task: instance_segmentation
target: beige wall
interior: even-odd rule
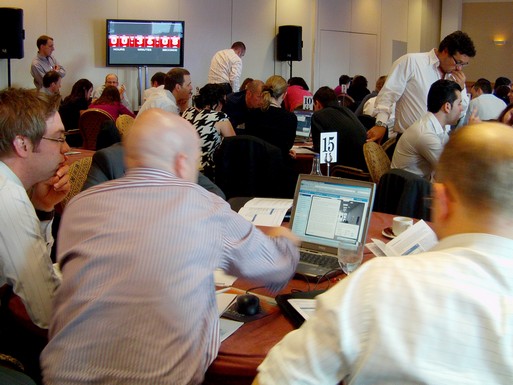
[[[264,79],[275,73],[289,78],[288,63],[275,61],[275,37],[280,25],[301,25],[303,29],[303,61],[293,63],[293,75],[304,77],[314,91],[321,85],[319,68],[323,68],[327,76],[322,81],[335,87],[340,73],[361,74],[367,77],[371,89],[378,75],[387,73],[392,63],[392,40],[405,42],[409,53],[429,49],[438,44],[440,23],[440,0],[144,0],[0,0],[0,7],[15,7],[24,9],[25,59],[12,59],[12,82],[14,86],[33,87],[32,79],[29,73],[30,63],[36,52],[35,41],[40,34],[47,34],[55,38],[55,55],[69,72],[63,80],[62,94],[67,95],[75,81],[83,77],[88,78],[96,86],[103,83],[105,75],[110,72],[117,73],[122,83],[126,84],[133,107],[137,108],[138,92],[137,88],[138,72],[136,68],[105,67],[105,18],[185,20],[185,67],[191,71],[194,86],[201,86],[206,83],[210,59],[216,51],[230,46],[233,41],[243,40],[248,48],[244,61],[243,76]],[[344,38],[349,48],[341,52],[336,45],[331,50],[351,60],[321,63],[320,40],[323,35],[338,43],[337,36]],[[0,60],[0,89],[7,85],[7,60]],[[167,68],[149,68],[150,76],[159,69],[167,72]]]
[[[462,29],[470,35],[473,40],[476,47],[477,54],[469,66],[464,70],[468,81],[474,81],[481,77],[487,78],[493,83],[498,76],[506,76],[513,80],[513,2],[500,2],[496,3],[463,3]],[[493,41],[495,36],[501,36],[505,38],[507,42],[504,46],[496,46]]]

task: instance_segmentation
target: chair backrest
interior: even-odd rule
[[[265,197],[285,197],[292,198],[297,179],[297,175],[287,168],[284,163],[281,151],[278,147],[274,146],[259,138],[247,135],[238,135],[225,138],[214,155],[215,167],[215,182],[224,193],[228,199],[234,197],[250,197],[254,196]]]
[[[381,177],[376,190],[376,197],[374,203],[374,210],[387,213],[427,220],[429,221],[431,216],[429,204],[426,204],[424,197],[430,197],[431,193],[431,183],[425,179],[419,176],[407,171],[399,169],[391,169]]]
[[[364,155],[365,159],[371,178],[374,183],[378,183],[381,177],[385,173],[390,170],[391,161],[386,153],[380,145],[374,142],[366,142],[363,146]]]
[[[385,141],[382,145],[382,147],[385,151],[389,158],[390,159],[392,159],[396,144],[397,139],[396,137],[392,137]]]
[[[132,126],[134,122],[134,118],[131,116],[126,114],[122,114],[117,118],[115,123],[117,128],[118,129],[122,139],[124,135],[126,135]]]
[[[103,110],[94,108],[90,108],[82,113],[79,119],[79,129],[82,135],[83,141],[83,148],[90,150],[96,150],[96,145],[97,137],[103,122],[110,120],[114,121],[113,117],[110,114]]]
[[[84,184],[87,178],[88,173],[91,166],[92,161],[92,157],[85,157],[76,161],[71,164],[69,170],[69,174],[71,189],[61,203],[63,209],[71,199],[81,191]]]
[[[342,165],[336,165],[330,169],[330,176],[361,180],[367,181],[371,181],[370,173],[364,171],[360,169]]]

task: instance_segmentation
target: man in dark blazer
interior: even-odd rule
[[[109,180],[116,179],[124,176],[126,168],[124,162],[124,151],[121,141],[109,147],[96,151],[93,157],[91,167],[83,187],[84,190]],[[219,196],[224,199],[226,199],[225,195],[218,186],[217,186],[205,176],[199,172],[198,177],[198,184],[207,190]]]
[[[366,141],[366,129],[353,112],[345,107],[339,106],[335,92],[330,88],[325,86],[318,89],[313,97],[314,103],[314,113],[312,116],[312,127],[311,131],[314,151],[320,152],[320,136],[321,132],[337,132],[337,164],[358,168],[366,171],[367,169],[363,153],[363,145]]]

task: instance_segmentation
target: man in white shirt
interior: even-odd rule
[[[70,189],[68,170],[65,153],[70,150],[64,137],[65,130],[57,111],[60,99],[58,95],[49,96],[38,91],[11,88],[0,92],[0,280],[0,293],[12,292],[11,296],[3,296],[1,305],[0,320],[2,340],[1,348],[3,353],[11,354],[22,362],[31,376],[38,377],[38,358],[45,341],[52,310],[52,299],[60,281],[54,270],[50,256],[53,240],[51,231],[55,206],[66,196]]]
[[[55,50],[54,41],[52,37],[45,35],[43,35],[38,38],[36,43],[38,48],[37,56],[33,60],[31,66],[31,74],[34,80],[34,84],[38,90],[43,86],[42,80],[45,73],[53,70],[58,72],[63,78],[66,74],[66,70],[55,58],[52,54]]]
[[[444,146],[449,138],[447,130],[449,126],[457,123],[462,111],[461,88],[457,83],[450,80],[437,80],[431,87],[428,94],[427,105],[428,112],[404,132],[399,139],[395,149],[391,164],[391,168],[403,169],[428,180],[432,180],[432,175]]]
[[[507,105],[504,101],[492,94],[492,87],[490,81],[481,77],[475,82],[470,91],[472,97],[464,120],[463,120],[461,125],[467,125],[470,116],[473,112],[481,121],[490,120],[496,120]]]
[[[104,84],[96,88],[93,93],[92,97],[93,101],[99,98],[103,92],[106,86],[113,86],[117,87],[120,93],[121,103],[127,108],[131,111],[133,111],[129,100],[126,94],[126,88],[123,83],[120,87],[117,74],[111,73],[106,76]]]
[[[166,74],[162,72],[156,72],[151,78],[150,83],[151,81],[151,87],[145,90],[144,89],[143,98],[143,103],[147,100],[150,95],[156,92],[162,92],[164,91],[164,87]]]
[[[402,133],[417,120],[425,114],[427,96],[430,86],[438,79],[448,79],[456,81],[462,89],[462,101],[465,112],[469,102],[469,99],[465,87],[466,78],[462,68],[469,64],[469,59],[475,56],[476,52],[472,41],[466,33],[457,30],[444,38],[438,48],[425,53],[419,53],[407,54],[398,59],[393,65],[384,86],[378,94],[375,105],[376,117],[376,125],[368,131],[368,141],[381,141],[386,131],[386,128],[395,105],[395,115],[394,132]]]
[[[242,58],[245,54],[246,50],[246,45],[242,42],[238,41],[232,44],[231,48],[219,51],[212,57],[208,78],[208,83],[216,83],[220,84],[227,83],[231,85],[232,92],[238,92],[240,87],[240,80],[242,72]]]
[[[513,376],[511,349],[513,345],[513,313],[511,309],[513,298],[513,195],[511,191],[513,176],[513,131],[510,126],[488,122],[460,128],[452,135],[441,156],[437,168],[437,182],[433,186],[433,227],[441,242],[428,252],[401,257],[373,258],[327,292],[318,297],[316,313],[299,328],[289,334],[269,352],[268,356],[260,366],[256,384],[336,384],[342,381],[346,384],[485,384],[509,385]]]
[[[172,113],[179,114],[187,108],[190,99],[192,95],[192,83],[189,71],[183,68],[172,68],[166,75],[162,92],[153,92],[144,103],[139,111],[139,113],[152,108],[159,108]]]

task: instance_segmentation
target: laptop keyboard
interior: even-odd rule
[[[336,269],[340,268],[337,258],[327,255],[312,253],[304,251],[300,251],[300,261],[306,263],[314,265],[321,266],[331,269]]]

